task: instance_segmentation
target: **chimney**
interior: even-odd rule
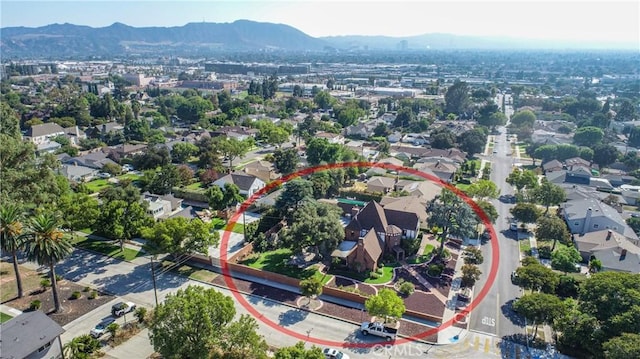
[[[583,234],[587,232],[591,223],[592,209],[593,208],[589,207],[586,214],[583,225],[583,228],[581,234]]]
[[[358,214],[360,210],[358,206],[353,206],[351,209],[351,218],[354,219],[355,219],[356,215]]]
[[[612,230],[608,230],[607,236],[606,237],[606,241],[609,241],[611,238],[612,234]]]

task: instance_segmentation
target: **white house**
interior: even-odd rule
[[[34,125],[28,130],[24,138],[27,139],[36,145],[40,145],[42,144],[49,143],[51,139],[56,137],[65,135],[66,131],[59,125],[55,123],[43,123],[45,124]]]
[[[567,201],[563,206],[563,213],[568,226],[572,234],[581,234],[610,229],[631,239],[638,239],[638,237],[621,216],[615,209],[593,198],[587,198],[587,199]]]
[[[265,182],[258,178],[252,175],[241,172],[233,172],[235,173],[228,174],[216,180],[213,184],[223,189],[226,183],[230,183],[235,184],[239,189],[239,193],[244,196],[250,197],[256,192],[266,186]]]

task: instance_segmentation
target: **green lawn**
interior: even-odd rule
[[[530,246],[530,242],[528,239],[524,239],[519,241],[520,249],[521,252],[523,252],[528,255],[529,254],[530,254],[531,247]]]
[[[243,234],[244,234],[244,225],[240,223],[235,223],[231,231],[236,233]]]
[[[86,187],[92,192],[98,192],[105,188],[113,186],[111,185],[113,184],[107,181],[109,180],[105,179],[98,179],[85,183]]]
[[[4,313],[0,313],[0,323],[3,323],[13,318],[13,317],[9,315]]]
[[[324,276],[316,268],[312,269],[310,268],[302,270],[297,267],[288,265],[287,263],[292,256],[292,251],[289,249],[279,249],[262,253],[255,253],[252,257],[241,262],[241,264],[257,269],[276,273],[299,279],[306,279],[315,276]]]
[[[201,182],[196,182],[186,186],[187,189],[193,190],[197,190],[202,189],[202,185]]]
[[[346,270],[330,270],[330,274],[339,275],[350,278],[369,284],[381,284],[386,283],[392,280],[393,276],[393,269],[401,265],[399,263],[395,263],[390,265],[385,265],[382,269],[383,272],[379,278],[372,278],[369,276],[369,272],[358,273],[358,272]]]
[[[211,271],[204,269],[200,269],[186,265],[182,265],[178,267],[175,263],[171,261],[166,260],[162,262],[163,270],[170,270],[180,275],[182,275],[191,279],[209,283],[216,278],[217,274]]]
[[[137,257],[144,256],[144,253],[140,252],[140,251],[125,247],[122,252],[119,245],[112,242],[103,240],[92,240],[85,237],[81,237],[76,239],[75,245],[80,248],[86,249],[98,252],[113,258],[128,261],[130,261]]]
[[[131,173],[127,173],[116,177],[120,180],[128,180],[135,181],[139,180],[142,176],[143,175],[138,175]]]

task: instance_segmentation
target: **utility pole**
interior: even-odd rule
[[[157,289],[155,272],[155,267],[153,259],[153,256],[150,257],[151,261],[151,268],[153,284],[154,292],[155,302],[156,308],[158,305]]]

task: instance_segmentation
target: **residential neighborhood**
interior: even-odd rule
[[[2,59],[0,209],[2,358],[110,358],[165,357],[198,358],[407,358],[425,355],[456,358],[622,358],[640,347],[638,311],[640,304],[640,140],[637,54],[619,53],[585,54],[485,52],[459,54],[464,62],[446,57],[415,57],[409,52],[383,54],[355,48],[345,52],[324,50],[311,64],[302,54],[256,53],[254,60],[221,61],[216,57],[148,56],[84,60]],[[591,65],[579,70],[561,61],[564,57]]]

